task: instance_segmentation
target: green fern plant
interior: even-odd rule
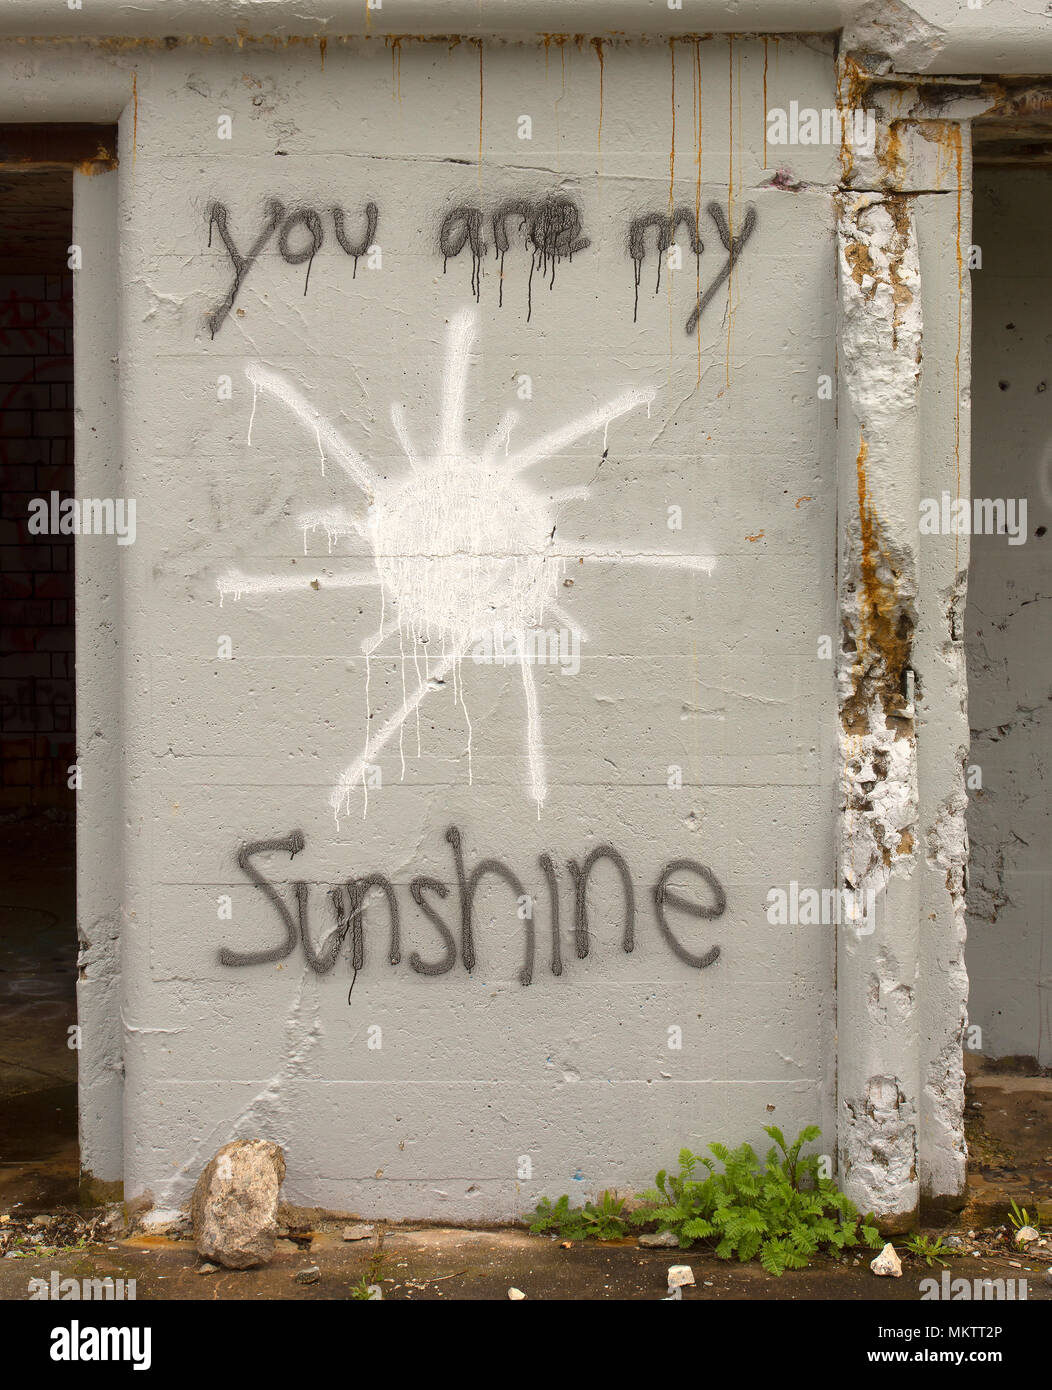
[[[830,1180],[819,1176],[818,1156],[801,1154],[804,1145],[821,1137],[819,1127],[807,1126],[790,1146],[776,1125],[764,1129],[775,1142],[762,1165],[748,1143],[733,1150],[716,1142],[708,1148],[724,1169],[718,1173],[714,1161],[684,1149],[679,1156],[679,1173],[658,1172],[655,1188],[641,1195],[641,1204],[629,1217],[637,1225],[656,1224],[658,1231],[674,1231],[683,1249],[700,1240],[714,1240],[717,1257],[745,1262],[757,1257],[768,1274],[781,1275],[786,1269],[803,1268],[821,1251],[836,1255],[860,1245],[877,1248],[883,1243],[871,1216],[862,1217],[848,1197]],[[699,1178],[699,1165],[707,1174]]]
[[[542,1198],[534,1212],[529,1229],[535,1233],[555,1232],[563,1239],[578,1241],[590,1238],[604,1240],[623,1238],[627,1234],[628,1226],[624,1213],[625,1199],[616,1197],[611,1191],[602,1191],[598,1205],[590,1202],[579,1208],[570,1208],[568,1196],[564,1194],[553,1205],[547,1197]]]

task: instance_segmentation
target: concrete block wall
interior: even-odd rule
[[[835,632],[833,401],[817,397],[818,376],[833,372],[832,147],[794,149],[790,175],[765,143],[762,98],[834,103],[830,45],[719,39],[678,44],[358,44],[238,55],[194,50],[137,61],[137,124],[121,121],[121,377],[126,491],[138,500],[138,537],[124,561],[128,826],[123,956],[126,1188],[167,1204],[184,1199],[202,1163],[231,1134],[263,1133],[286,1146],[291,1197],[390,1216],[515,1217],[543,1195],[644,1184],[686,1144],[763,1138],[762,1124],[821,1124],[832,1152],[832,927],[767,920],[770,887],[832,884],[833,671],[820,639]],[[486,658],[487,627],[537,621],[559,634],[565,659],[523,665]],[[401,939],[392,949],[383,889],[367,904],[357,972],[353,930],[323,947],[353,904],[347,882],[378,874],[392,886]],[[670,204],[701,218],[701,256],[681,223],[679,268],[656,250]],[[453,839],[460,834],[464,874],[489,861],[472,913],[474,968]],[[587,931],[578,911],[575,875],[606,846],[587,882]],[[510,204],[507,252],[497,256],[493,213]],[[518,556],[511,582],[486,566],[493,550]],[[632,256],[633,223],[652,216],[641,266]],[[626,877],[634,900],[634,950],[624,950]],[[723,237],[749,232],[729,277]],[[240,278],[232,260],[263,237],[258,257]],[[554,958],[550,874],[557,884],[559,959]],[[699,291],[715,290],[693,332]]]
[[[885,48],[904,71],[975,71],[995,48],[985,12],[963,38],[941,3],[873,29],[859,6],[787,4],[779,28],[826,27],[825,37],[693,35],[677,14],[678,36],[497,39],[474,10],[460,38],[318,38],[313,20],[281,11],[280,35],[176,40],[149,2],[130,20],[103,3],[82,19],[99,44],[16,45],[3,70],[36,119],[120,121],[120,171],[80,193],[85,255],[77,299],[105,351],[77,357],[86,415],[78,420],[78,464],[138,506],[137,542],[78,575],[91,715],[79,840],[121,872],[86,889],[80,928],[92,969],[80,1000],[99,1085],[84,1112],[94,1178],[178,1204],[219,1143],[259,1134],[285,1146],[291,1198],[380,1215],[479,1218],[518,1216],[542,1195],[642,1185],[680,1149],[819,1122],[861,1199],[909,1218],[920,1192],[953,1193],[963,1181],[960,1080],[964,694],[956,668],[960,554],[951,543],[917,546],[913,494],[951,476],[967,488],[967,287],[953,249],[967,238],[966,100],[952,110],[891,84],[875,158],[855,161],[836,143],[770,147],[768,110],[835,108],[859,72],[834,55]],[[852,987],[835,1016],[836,923],[771,922],[771,889],[841,890],[846,872],[880,890],[881,934],[853,952]],[[917,642],[842,621],[879,606],[889,584]],[[1030,21],[1012,11],[989,62],[1034,52]],[[545,632],[545,660],[509,659],[506,641]],[[727,18],[701,2],[689,18],[698,31]],[[608,0],[597,34],[633,7]]]

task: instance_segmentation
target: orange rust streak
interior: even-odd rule
[[[599,67],[599,103],[597,137],[597,159],[599,163],[599,173],[601,173],[601,146],[603,115],[604,89],[604,67],[603,38],[592,38],[591,43],[597,56]]]
[[[879,524],[869,501],[865,467],[868,450],[864,435],[860,434],[860,445],[856,464],[861,543],[860,574],[862,597],[859,608],[859,627],[856,637],[855,673],[860,673],[864,654],[871,652],[883,658],[885,676],[881,683],[880,696],[887,714],[901,713],[903,676],[910,659],[910,636],[903,630],[894,570],[880,544]],[[892,578],[884,579],[879,571],[881,560]],[[856,707],[852,719],[862,718],[864,712]],[[862,694],[856,684],[854,704]]]
[[[484,99],[483,64],[483,43],[480,38],[477,42],[479,62],[479,134],[478,167],[479,180],[481,184],[483,152],[483,121]]]
[[[729,235],[733,245],[733,195],[734,179],[733,175],[734,87],[734,70],[733,35],[728,35],[728,198],[727,220]],[[729,387],[732,332],[732,302],[734,273],[732,269],[727,281],[728,297],[727,328],[727,336],[725,360],[725,387]]]
[[[963,292],[962,227],[962,200],[963,166],[962,131],[959,123],[953,123],[951,130],[955,148],[956,172],[956,253],[957,275],[957,337],[954,374],[955,386],[955,422],[954,439],[955,461],[955,500],[959,498],[961,489],[960,428],[960,363],[962,339]],[[955,529],[955,569],[959,568],[959,534]]]
[[[764,44],[763,87],[763,117],[764,139],[764,153],[763,168],[767,168],[768,159],[767,138],[767,103],[768,99],[767,88],[768,64],[768,40],[765,36]]]
[[[137,151],[138,102],[137,87],[137,71],[133,71],[133,166],[135,162]]]
[[[694,39],[694,87],[696,154],[696,181],[695,226],[700,226],[701,182],[702,131],[702,96],[700,40]],[[701,336],[700,324],[696,334],[697,340],[697,383],[700,387],[702,370],[701,363]],[[696,258],[696,284],[698,303],[701,297],[700,258]]]
[[[676,135],[675,76],[675,39],[671,37],[669,41],[671,65],[671,131],[669,164],[670,168],[669,209],[672,214],[674,206],[675,139]]]

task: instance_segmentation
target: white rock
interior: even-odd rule
[[[882,1250],[870,1263],[870,1267],[873,1273],[879,1276],[901,1277],[902,1273],[901,1262],[894,1248],[893,1244],[889,1242],[884,1246]]]
[[[1040,1233],[1034,1228],[1030,1226],[1024,1226],[1017,1231],[1015,1235],[1015,1244],[1025,1246],[1040,1239]]]
[[[692,1268],[686,1265],[674,1265],[669,1267],[668,1274],[668,1288],[672,1289],[695,1285],[695,1281]]]
[[[371,1238],[374,1234],[374,1227],[366,1224],[357,1224],[345,1227],[342,1234],[342,1240],[350,1242],[357,1241]]]
[[[243,1269],[266,1263],[274,1253],[280,1188],[285,1176],[285,1157],[280,1147],[270,1141],[258,1140],[236,1140],[223,1146],[200,1174],[191,1205],[197,1252],[206,1259],[229,1268]]]
[[[507,1296],[509,1300],[516,1301],[524,1300],[527,1297],[524,1292],[515,1287],[509,1287]]]

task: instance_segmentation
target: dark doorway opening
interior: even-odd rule
[[[968,827],[970,846],[966,958],[970,985],[966,1063],[970,1081],[967,1129],[972,1168],[1002,1198],[1039,1211],[1052,1195],[1052,882],[1048,851],[1052,812],[1052,658],[1048,639],[1052,609],[1052,283],[1044,247],[1052,208],[1052,124],[1036,96],[1017,101],[1018,115],[975,122],[972,241],[982,261],[972,272],[971,537],[965,633],[971,742],[968,760]]]
[[[76,496],[73,449],[73,274],[68,260],[73,239],[73,171],[112,167],[113,133],[92,127],[0,126],[0,691],[0,1210],[38,1211],[76,1200],[78,1187],[76,998],[77,952],[75,860],[76,806],[70,771],[76,763],[74,535],[30,526],[31,504]]]

